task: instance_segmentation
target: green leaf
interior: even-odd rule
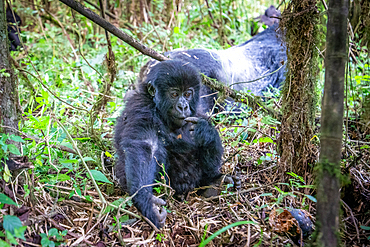
[[[21,153],[20,153],[18,148],[13,144],[9,144],[8,147],[9,151],[14,154],[17,155],[21,155]]]
[[[13,200],[4,194],[2,193],[0,193],[0,202],[4,204],[6,204],[18,206]]]
[[[269,137],[262,137],[257,140],[254,140],[253,143],[258,143],[256,142],[263,143],[273,143],[273,140]]]
[[[310,195],[305,195],[307,198],[316,203],[317,202],[316,198]]]
[[[58,236],[59,234],[57,229],[55,228],[51,228],[48,233],[49,236]]]
[[[12,234],[14,234],[14,229],[22,227],[22,223],[18,217],[10,215],[4,215],[3,220],[3,228],[8,231]]]
[[[179,34],[180,32],[180,28],[176,26],[175,28],[174,26],[174,33]]]
[[[91,173],[93,177],[96,181],[105,182],[110,184],[114,184],[111,182],[110,182],[102,172],[95,170],[90,170]]]
[[[12,135],[11,134],[10,139],[16,142],[26,143],[25,142],[20,136],[18,136]]]
[[[370,146],[369,145],[365,145],[363,146],[359,149],[364,149],[367,148],[365,149],[370,149]]]
[[[6,242],[4,240],[0,239],[0,247],[10,247],[10,245]]]
[[[362,228],[364,230],[370,230],[370,226],[366,226],[362,225],[359,227]]]
[[[89,157],[84,157],[83,159],[85,162],[90,161],[95,161],[93,158]]]
[[[67,142],[62,142],[60,145],[67,147],[73,150],[74,149],[72,144],[71,144]]]
[[[6,230],[6,237],[10,243],[14,245],[18,245],[18,243],[14,237],[12,233]]]
[[[264,193],[260,195],[260,197],[265,196],[272,196],[274,194],[270,193]]]
[[[58,174],[56,180],[60,182],[67,181],[71,180],[71,177],[65,174]]]
[[[23,226],[19,228],[15,228],[14,231],[14,236],[23,240],[26,240],[24,234],[25,230],[26,232],[27,226]]]

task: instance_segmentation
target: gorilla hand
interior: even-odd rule
[[[210,197],[217,196],[219,195],[223,185],[232,184],[235,189],[238,190],[241,188],[241,180],[239,176],[237,175],[229,176],[231,175],[223,175],[212,184],[213,186],[209,188],[208,188],[203,192],[203,196],[207,198]]]
[[[233,176],[227,175],[225,175],[223,180],[223,184],[232,184],[235,189],[237,190],[241,189],[241,180],[239,175],[237,174],[235,175],[231,175]]]
[[[160,228],[164,226],[165,225],[165,221],[166,219],[167,213],[166,209],[161,206],[167,205],[165,204],[167,203],[163,200],[153,195],[152,196],[151,201],[153,204],[153,210],[160,226],[159,226]]]
[[[185,118],[185,120],[186,122],[191,123],[189,130],[189,132],[190,130],[192,135],[195,128],[195,125],[199,122],[199,118],[197,117],[189,117]]]

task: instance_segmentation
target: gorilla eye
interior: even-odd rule
[[[188,92],[185,92],[184,96],[187,98],[190,98],[192,96],[192,92],[190,91],[186,91]]]
[[[178,93],[176,92],[172,92],[171,95],[171,97],[175,98],[178,97]]]

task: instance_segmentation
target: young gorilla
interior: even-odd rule
[[[201,78],[199,73],[191,64],[174,60],[169,60],[157,64],[150,68],[147,74],[140,77],[137,89],[128,97],[125,110],[117,120],[115,132],[115,144],[118,155],[118,159],[116,167],[116,175],[122,187],[127,189],[130,195],[137,193],[133,200],[135,206],[158,227],[164,226],[167,213],[161,206],[165,205],[165,201],[154,196],[151,187],[142,188],[142,186],[155,183],[155,180],[160,180],[159,172],[163,171],[161,165],[165,167],[167,183],[175,190],[177,195],[184,195],[196,187],[209,185],[221,179],[222,174],[219,172],[223,150],[220,138],[216,130],[207,119],[198,114],[199,95]]]

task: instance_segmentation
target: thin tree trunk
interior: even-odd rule
[[[335,247],[340,245],[339,233],[340,185],[340,166],[342,145],[343,125],[344,89],[345,70],[347,58],[347,50],[346,46],[347,36],[347,28],[348,0],[329,0],[329,4],[327,30],[327,36],[325,66],[326,64],[324,94],[322,104],[321,133],[321,149],[320,158],[318,166],[317,187],[317,217],[316,228],[317,232],[316,239],[316,244],[319,246]]]
[[[312,179],[311,174],[313,170],[312,164],[316,161],[316,151],[311,142],[313,135],[313,128],[315,116],[317,100],[316,92],[317,80],[316,76],[318,55],[316,47],[318,42],[318,21],[319,13],[316,7],[317,0],[291,0],[282,15],[282,19],[279,25],[286,43],[288,60],[286,78],[282,92],[282,104],[283,116],[281,122],[281,130],[278,142],[279,152],[281,156],[280,160],[281,178],[284,180],[286,172],[289,171],[301,176],[308,182]]]
[[[18,99],[18,95],[16,83],[16,79],[10,63],[10,58],[8,38],[7,32],[6,9],[6,5],[4,0],[0,0],[0,125],[11,127],[9,128],[0,128],[0,133],[18,134],[14,129],[18,129],[18,108],[19,104]]]

